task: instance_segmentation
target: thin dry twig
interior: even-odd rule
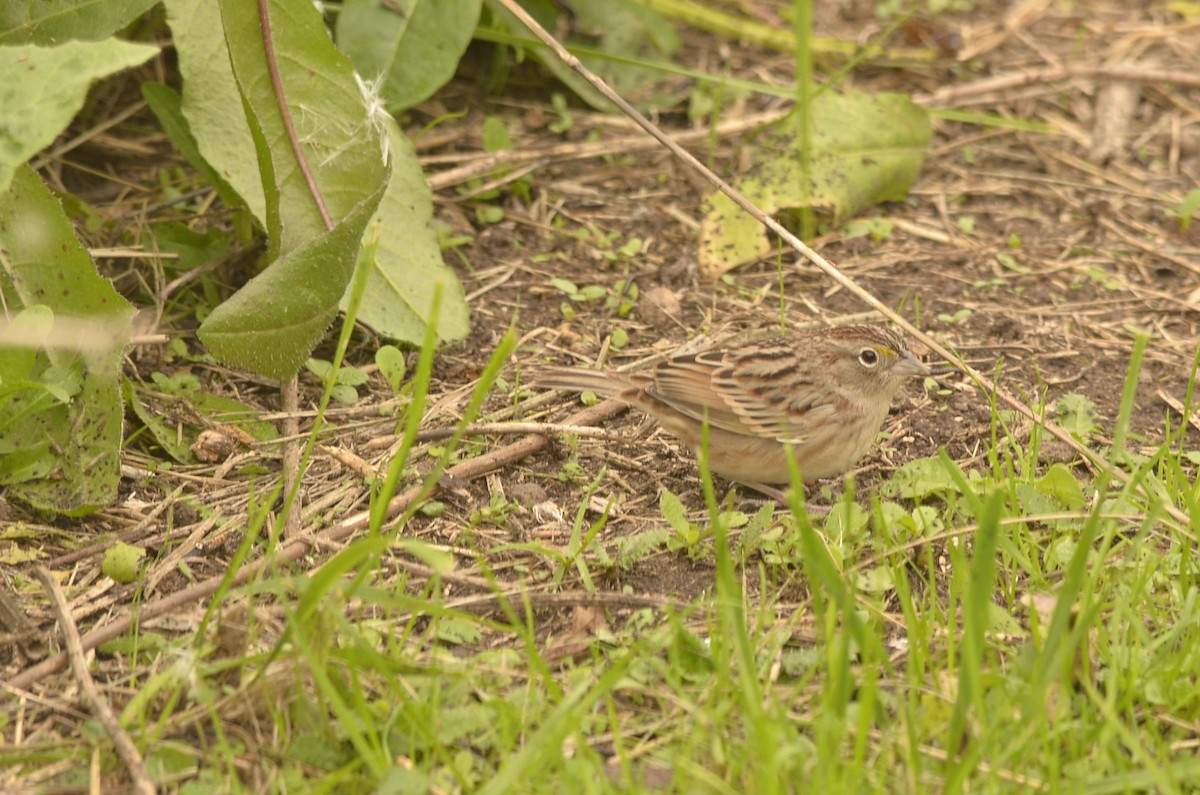
[[[1160,389],[1155,392],[1160,399],[1188,421],[1191,426],[1197,430],[1200,430],[1200,412],[1193,408],[1191,412],[1188,412],[1183,402],[1165,392],[1164,390]]]
[[[38,565],[33,571],[50,597],[54,611],[62,631],[70,663],[77,682],[90,705],[93,713],[103,726],[113,743],[132,780],[135,791],[144,795],[153,795],[157,790],[150,778],[139,750],[121,726],[111,707],[100,693],[88,670],[83,643],[71,615],[70,609],[61,587],[48,570]]]
[[[537,422],[498,422],[496,423],[477,423],[467,426],[465,430],[465,435],[481,435],[485,434],[502,435],[527,434],[569,434],[585,438],[596,438],[610,440],[620,440],[624,438],[621,434],[600,428],[567,423]],[[448,438],[457,431],[453,428],[435,428],[418,431],[416,441],[431,441]]]
[[[1121,81],[1128,81],[1161,85],[1167,84],[1189,87],[1200,87],[1200,74],[1151,68],[1126,64],[1107,65],[1076,65],[1026,70],[987,78],[963,85],[948,86],[929,95],[922,103],[940,106],[960,106],[966,99],[990,93],[1009,90],[1033,84],[1050,83],[1075,78],[1094,78]]]
[[[104,552],[117,542],[132,543],[154,532],[155,525],[160,516],[173,506],[184,491],[184,486],[179,486],[166,496],[156,501],[152,509],[131,528],[116,536],[58,556],[44,563],[47,568],[52,570],[59,569],[77,562]]]
[[[59,145],[52,150],[42,155],[30,163],[31,170],[39,171],[52,161],[59,159],[69,152],[99,135],[129,119],[148,106],[144,100],[134,103],[129,107],[71,139]]]
[[[533,163],[556,162],[585,159],[618,153],[626,154],[653,149],[658,143],[641,135],[613,139],[575,143],[561,143],[545,146],[468,155],[454,155],[455,161],[462,165],[429,175],[427,182],[434,191],[457,185],[475,178],[495,173],[498,167]],[[715,135],[719,137],[749,131],[783,118],[787,111],[774,110],[723,121],[713,129],[702,129],[678,133],[672,138],[680,144],[701,143],[710,139]],[[441,156],[421,158],[423,167],[441,162]]]

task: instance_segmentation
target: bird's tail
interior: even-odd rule
[[[600,370],[591,370],[576,368],[551,366],[534,368],[529,372],[532,385],[544,388],[574,391],[591,391],[603,396],[614,396],[634,385],[627,376]]]

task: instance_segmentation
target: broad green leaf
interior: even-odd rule
[[[901,200],[918,176],[932,132],[926,112],[903,95],[854,92],[842,95],[827,90],[812,100],[807,175],[804,171],[801,144],[801,115],[795,112],[772,131],[764,134],[748,149],[755,157],[750,176],[736,183],[739,190],[767,215],[809,208],[835,226],[874,203]],[[770,252],[771,246],[765,229],[723,193],[709,195],[700,236],[701,269],[711,279]]]
[[[917,500],[933,495],[956,491],[953,479],[946,471],[940,460],[934,457],[928,457],[913,460],[902,465],[891,479],[881,486],[881,491],[888,495]]]
[[[859,572],[855,575],[855,585],[857,590],[874,594],[883,593],[893,590],[895,586],[893,570],[886,566],[874,566]]]
[[[77,366],[74,359],[64,364],[54,364],[42,371],[41,376],[41,385],[52,398],[62,404],[66,404],[79,394],[82,388],[83,378],[83,370]],[[89,325],[84,325],[80,328],[72,329],[66,329],[70,334],[91,333],[99,329]],[[81,350],[85,350],[88,343],[81,343]]]
[[[864,509],[856,503],[842,501],[832,507],[824,522],[824,533],[832,542],[840,545],[844,543],[846,539],[859,537],[867,525],[870,517]]]
[[[89,86],[95,80],[143,62],[159,52],[157,47],[111,40],[96,43],[70,42],[54,47],[45,47],[29,44],[14,46],[0,46],[0,117],[0,192],[8,188],[15,169],[53,141],[68,124],[82,106]]]
[[[380,185],[375,194],[369,196],[331,232],[315,238],[275,262],[212,312],[200,328],[199,335],[212,353],[230,365],[284,380],[296,373],[336,316],[339,299],[352,272],[363,232],[382,195],[384,185]]]
[[[234,73],[251,125],[266,202],[269,267],[208,316],[199,334],[212,353],[230,364],[284,380],[295,374],[332,321],[351,277],[364,229],[378,205],[390,174],[380,118],[375,117],[348,60],[333,47],[318,11],[306,0],[271,0],[267,3],[269,31],[263,29],[255,5],[239,0],[222,0],[220,7]],[[270,38],[282,93],[277,97],[267,63],[266,36]],[[293,149],[287,128],[290,119],[300,151]],[[328,221],[322,215],[319,202],[327,209]]]
[[[21,438],[18,434],[6,433],[4,438],[0,440],[0,485],[8,486],[46,478],[53,471],[55,461],[48,438]]]
[[[436,233],[431,224],[433,213],[432,193],[425,180],[413,146],[390,118],[386,123],[392,156],[392,176],[376,214],[381,236],[375,262],[356,318],[390,338],[414,344],[421,344],[437,286],[442,286],[437,333],[441,341],[460,340],[469,333],[469,312],[462,287],[452,270],[444,264]],[[342,297],[343,310],[348,298]]]
[[[0,323],[0,397],[17,382],[29,379],[33,373],[39,350],[53,328],[53,311],[44,305],[38,304],[24,308],[16,313],[9,324]]]
[[[1078,393],[1069,393],[1056,400],[1053,406],[1059,425],[1068,431],[1078,439],[1085,440],[1092,434],[1100,430],[1098,415],[1095,404],[1089,397]]]
[[[288,112],[304,159],[333,222],[338,223],[387,180],[387,168],[381,118],[374,114],[348,59],[333,46],[321,16],[309,0],[268,0],[267,5],[274,56]],[[273,87],[256,3],[239,0],[221,0],[220,6],[230,60],[255,134],[261,135],[258,154],[260,177],[267,195],[267,228],[272,258],[285,255],[316,236],[329,231],[289,139],[280,100]],[[272,201],[277,202],[278,228],[273,221]],[[350,278],[347,270],[341,289]]]
[[[233,189],[261,224],[266,225],[266,201],[259,171],[258,157],[230,61],[219,6],[216,2],[191,0],[164,0],[183,79],[182,94],[182,111],[201,155]]]
[[[426,99],[451,78],[471,39],[478,22],[482,0],[402,0],[385,4],[379,0],[344,0],[337,22],[337,41],[339,46],[353,61],[358,72],[368,80],[380,80],[379,91],[389,112],[397,113]]]
[[[109,38],[118,31],[126,27],[146,11],[156,4],[157,0],[92,0],[86,3],[79,0],[6,0],[0,3],[0,44],[31,43],[51,45],[71,40],[100,41]]]
[[[469,744],[479,748],[478,744],[494,736],[497,723],[497,712],[493,704],[482,704],[468,701],[462,705],[448,704],[442,705],[438,712],[437,725],[435,729],[438,743],[448,745],[456,743]],[[433,629],[440,639],[458,643],[478,643],[482,637],[478,619],[442,618],[433,624]],[[428,788],[416,791],[429,791]]]
[[[1085,506],[1087,501],[1082,488],[1078,480],[1069,468],[1060,463],[1054,463],[1043,476],[1034,482],[1034,487],[1040,492],[1054,498],[1064,508],[1074,511],[1080,510]]]
[[[49,338],[56,342],[34,365],[49,395],[58,395],[8,429],[4,439],[18,450],[46,450],[41,464],[50,463],[37,477],[9,487],[8,494],[37,507],[58,512],[77,512],[109,504],[116,498],[123,414],[118,382],[122,354],[130,332],[133,309],[96,270],[58,202],[31,169],[18,169],[8,190],[0,194],[0,288],[9,307],[45,305],[55,314]]]

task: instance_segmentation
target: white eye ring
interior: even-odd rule
[[[870,368],[877,366],[880,360],[880,355],[874,348],[868,347],[861,350],[858,357],[859,362],[864,366]]]

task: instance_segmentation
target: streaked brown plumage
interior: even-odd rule
[[[931,374],[894,331],[872,326],[845,326],[791,334],[739,347],[718,348],[695,354],[674,356],[646,371],[627,374],[562,367],[541,368],[533,371],[533,383],[541,387],[591,391],[620,399],[650,415],[698,455],[703,421],[709,422],[709,459],[712,472],[746,484],[782,484],[790,481],[786,450],[790,445],[805,481],[834,476],[849,470],[871,446],[899,387],[912,376]]]

